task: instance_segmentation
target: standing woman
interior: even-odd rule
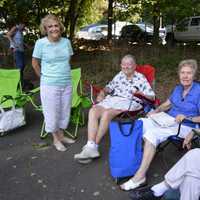
[[[52,134],[53,138],[53,144],[58,151],[65,151],[66,147],[62,143],[74,143],[75,141],[71,139],[64,136],[63,130],[67,128],[69,121],[70,115],[72,94],[71,75],[70,59],[73,54],[73,52],[70,41],[66,38],[64,38],[60,35],[64,32],[64,27],[60,20],[54,15],[50,14],[41,19],[40,29],[42,34],[46,36],[37,40],[34,49],[32,57],[32,65],[36,73],[40,78],[40,94],[45,122],[45,131]]]
[[[16,67],[20,70],[20,77],[22,85],[24,85],[23,80],[23,74],[25,67],[25,60],[24,47],[29,47],[24,42],[23,32],[25,28],[25,24],[21,22],[18,23],[10,29],[6,35],[10,42],[10,49],[12,50],[14,57],[14,59]]]

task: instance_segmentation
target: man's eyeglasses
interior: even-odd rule
[[[122,64],[121,62],[121,67],[124,68],[132,69],[133,67],[133,65],[131,64]]]

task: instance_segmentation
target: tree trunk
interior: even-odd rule
[[[75,18],[76,10],[76,6],[78,2],[77,0],[71,0],[70,5],[70,9],[69,7],[70,11],[70,33],[69,38],[72,40],[74,36],[75,24]]]
[[[112,30],[113,16],[113,0],[108,0],[108,33],[107,38],[110,44],[111,41],[112,43]]]
[[[156,3],[153,8],[153,21],[154,27],[153,40],[153,44],[155,44],[155,45],[159,43],[159,33],[160,17],[160,8],[159,3]]]

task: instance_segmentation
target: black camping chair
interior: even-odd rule
[[[192,119],[187,118],[185,119],[179,124],[178,131],[176,135],[169,136],[166,141],[162,143],[159,146],[158,144],[157,151],[159,152],[164,151],[166,147],[170,144],[172,144],[179,150],[183,150],[182,147],[182,143],[183,145],[184,138],[180,137],[180,130],[183,122],[187,122],[195,124],[197,128],[199,128],[200,127],[200,123],[195,123],[190,120]],[[198,145],[198,144],[200,141],[200,131],[198,131],[198,129],[192,129],[192,130],[195,134],[195,135],[192,140],[192,146]]]

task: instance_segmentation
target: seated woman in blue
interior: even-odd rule
[[[164,128],[159,126],[150,118],[142,118],[144,127],[143,128],[144,150],[142,162],[140,167],[134,176],[128,181],[121,185],[121,189],[125,190],[129,190],[134,189],[142,185],[146,182],[146,174],[152,160],[155,154],[157,145],[162,142],[166,140],[169,136],[177,133],[178,128],[178,124],[185,118],[190,118],[192,122],[198,122],[198,117],[196,117],[200,115],[200,83],[193,81],[197,70],[197,61],[190,59],[188,60],[184,60],[180,62],[178,70],[180,84],[177,85],[168,99],[156,109],[148,114],[148,116],[164,111],[174,118],[177,123],[172,126]],[[180,134],[181,137],[185,138],[187,134],[191,132],[191,129],[196,125],[193,123],[184,123],[181,127]]]

